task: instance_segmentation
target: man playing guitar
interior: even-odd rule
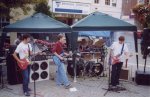
[[[30,61],[28,59],[29,57],[32,53],[32,48],[30,43],[29,45],[30,37],[30,36],[26,34],[24,36],[23,34],[22,41],[17,47],[13,55],[13,56],[17,61],[19,64],[26,65],[26,62]],[[26,68],[22,70],[23,80],[23,91],[25,96],[30,96],[29,91],[30,91],[32,90],[28,88],[29,81],[30,69],[29,63],[27,67],[28,68]],[[26,59],[26,61],[22,61],[22,59]],[[17,53],[18,53],[20,58],[18,58]]]
[[[64,42],[65,44],[65,39],[64,35],[60,34],[57,36],[58,40],[54,46],[52,50],[53,54],[54,54],[53,59],[53,60],[57,67],[56,78],[56,84],[59,85],[64,85],[66,89],[70,88],[71,86],[71,85],[66,74],[66,72],[65,67],[63,62],[64,58],[64,54],[65,56],[69,56],[69,54],[64,52],[63,48]]]
[[[127,56],[129,51],[128,50],[127,44],[124,43],[125,39],[125,37],[124,36],[120,36],[118,40],[120,41],[114,42],[111,46],[111,51],[110,51],[112,62],[111,61],[112,66],[111,81],[111,83],[110,84],[115,87],[117,85],[119,85],[119,80],[121,69],[123,64],[124,58],[123,56],[126,55]]]

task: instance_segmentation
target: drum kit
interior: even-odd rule
[[[101,59],[101,53],[99,52],[80,52],[79,56],[76,57],[76,75],[79,76],[86,78],[85,77],[85,76],[92,77],[100,77],[104,69],[104,65],[103,67],[102,63],[100,59]],[[71,74],[69,75],[74,76],[74,67],[73,62],[72,60],[68,60],[68,64],[67,68],[68,74]]]
[[[104,70],[104,60],[107,53],[107,50],[104,45],[104,41],[102,40],[97,41],[93,46],[92,43],[94,42],[90,42],[90,44],[87,44],[85,40],[84,41],[82,40],[79,46],[79,50],[79,52],[75,54],[77,55],[75,61],[76,59],[76,76],[80,77],[80,76],[84,78],[87,76],[90,77],[100,77],[102,74]],[[73,60],[68,60],[68,64],[67,69],[69,75],[74,76],[74,69]],[[85,46],[86,43],[87,47],[84,49],[80,50],[82,48],[80,48],[81,46]]]
[[[85,49],[85,53],[84,51],[81,51],[77,53],[78,55],[75,60],[76,60],[76,76],[83,77],[87,76],[90,77],[100,77],[102,74],[104,70],[104,60],[106,56],[107,52],[107,48],[105,48],[104,44],[104,40],[101,39],[97,41],[97,43],[96,41],[94,45],[90,44],[88,44],[88,46],[90,45],[92,46],[89,46],[93,48],[88,48],[91,50],[89,51],[88,49],[87,53]],[[73,62],[72,60],[68,60],[68,64],[67,69],[68,73],[72,76],[74,76],[74,67]],[[83,41],[79,44],[83,45],[86,44],[85,41]]]

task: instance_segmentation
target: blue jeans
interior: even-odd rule
[[[56,78],[56,84],[59,85],[64,84],[66,86],[70,84],[70,83],[66,74],[64,63],[60,61],[60,60],[57,56],[53,56],[53,60],[56,65],[57,65]]]
[[[119,83],[120,74],[123,63],[124,62],[120,62],[120,63],[113,64],[112,67],[111,80],[111,85],[114,86],[118,85]]]
[[[30,70],[30,65],[24,70],[22,70],[23,80],[23,92],[28,92],[28,86],[29,82]]]

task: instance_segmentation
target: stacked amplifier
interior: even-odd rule
[[[32,59],[32,62],[30,76],[30,82],[33,82],[34,80],[37,81],[49,80],[49,62],[46,56],[44,55],[37,55],[36,57]]]

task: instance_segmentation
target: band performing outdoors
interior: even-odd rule
[[[55,41],[51,42],[44,40],[34,39],[31,35],[27,34],[23,34],[21,40],[17,40],[18,42],[12,54],[18,65],[18,66],[22,73],[22,77],[23,79],[21,83],[22,83],[23,92],[25,96],[30,96],[30,92],[34,88],[30,89],[29,86],[29,81],[33,82],[32,80],[36,81],[35,82],[39,80],[39,75],[35,72],[40,67],[37,65],[40,60],[46,60],[41,63],[43,65],[39,66],[44,69],[45,71],[49,64],[53,63],[56,67],[56,71],[53,77],[56,82],[56,86],[62,86],[66,89],[69,89],[75,87],[73,84],[72,86],[69,80],[68,76],[73,77],[74,77],[76,72],[76,77],[83,78],[83,79],[87,78],[91,78],[95,77],[99,79],[99,78],[104,77],[108,77],[108,75],[106,71],[108,71],[108,67],[111,66],[111,78],[108,80],[111,80],[108,84],[112,86],[110,87],[112,91],[120,91],[118,90],[119,84],[119,80],[122,67],[125,62],[125,61],[129,56],[129,50],[127,45],[125,42],[125,37],[123,36],[118,37],[118,41],[114,42],[108,47],[108,45],[106,45],[108,41],[102,37],[98,38],[97,40],[93,39],[87,39],[86,37],[82,38],[78,38],[77,43],[77,47],[76,52],[77,53],[72,53],[72,51],[68,51],[67,44],[65,36],[65,34],[56,34]],[[48,77],[47,81],[48,80],[50,75],[44,71],[43,74],[41,72],[41,77],[45,80],[47,76]],[[73,58],[72,59],[73,54],[76,54],[75,61],[76,68],[74,67]],[[111,60],[111,64],[109,64],[109,57]],[[48,61],[50,63],[45,63]],[[32,74],[29,73],[32,72]],[[49,73],[49,68],[48,71]]]
[[[28,96],[33,97],[150,97],[150,30],[150,0],[1,0],[0,5],[0,97],[24,97]]]

